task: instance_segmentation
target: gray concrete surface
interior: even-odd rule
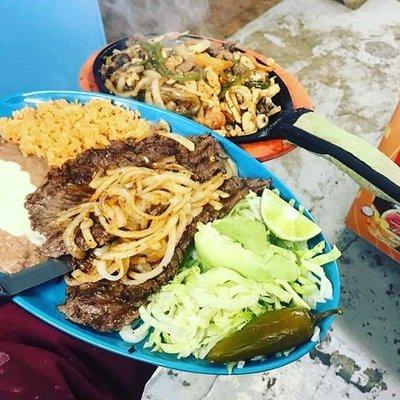
[[[294,190],[313,213],[332,243],[336,243],[343,252],[341,261],[342,303],[346,310],[345,315],[337,319],[327,339],[311,354],[284,368],[267,373],[238,377],[202,376],[159,369],[148,384],[143,398],[149,400],[213,399],[218,400],[239,400],[262,399],[289,400],[350,399],[361,400],[372,399],[386,400],[400,398],[400,266],[346,229],[344,219],[358,188],[352,181],[324,160],[297,148],[292,153],[266,164]],[[285,0],[234,35],[234,39],[274,57],[282,65],[297,76],[308,90],[319,112],[346,129],[376,145],[400,97],[400,2],[396,0],[370,0],[356,11],[352,11],[331,0]]]

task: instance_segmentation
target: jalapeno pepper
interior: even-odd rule
[[[271,311],[267,312],[252,320],[241,329],[225,337],[214,346],[207,355],[206,359],[213,362],[231,362],[249,359],[255,356],[262,355],[266,356],[272,354],[292,348],[305,342],[311,338],[313,334],[315,326],[323,319],[334,314],[343,314],[342,309],[335,309],[323,312],[319,314],[312,314],[306,309],[297,307],[289,308]]]

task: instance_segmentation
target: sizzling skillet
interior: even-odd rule
[[[268,125],[253,134],[228,138],[233,142],[243,145],[267,139],[283,139],[312,152],[327,158],[359,184],[369,189],[379,196],[395,203],[400,203],[400,168],[391,160],[372,145],[336,126],[314,112],[310,109],[304,108],[295,108],[289,90],[280,75],[281,69],[278,67],[273,70],[281,90],[273,99],[275,104],[280,105],[282,109],[280,113],[272,116]],[[93,75],[99,90],[104,93],[110,93],[106,87],[100,70],[107,57],[111,55],[115,49],[122,50],[126,48],[126,38],[106,46],[98,55],[93,62]],[[236,47],[237,50],[249,53],[255,57],[259,62],[263,63],[263,57],[249,50]],[[204,39],[200,36],[186,35],[182,38],[193,38]],[[221,41],[207,38],[218,43],[224,43]]]

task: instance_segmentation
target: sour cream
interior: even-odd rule
[[[22,236],[29,240],[32,244],[39,246],[44,242],[45,238],[40,233],[33,231],[29,218],[28,212],[24,206],[25,200],[27,195],[35,191],[36,187],[31,183],[30,174],[22,169],[19,164],[11,161],[0,160],[0,230],[6,231],[11,235],[18,237]]]

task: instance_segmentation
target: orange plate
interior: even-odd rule
[[[251,143],[241,144],[240,146],[249,153],[260,161],[265,161],[273,159],[289,152],[295,148],[294,145],[286,141],[279,139],[270,139]],[[283,81],[287,87],[291,96],[293,104],[295,108],[305,108],[312,109],[313,106],[309,97],[306,91],[296,78],[291,75],[278,65],[276,65],[274,69],[277,74]],[[89,57],[80,70],[79,79],[79,84],[82,90],[86,91],[97,92],[99,91],[93,76],[93,62],[99,52],[99,50]],[[265,63],[266,57],[252,51],[246,49],[247,52],[255,56]]]

